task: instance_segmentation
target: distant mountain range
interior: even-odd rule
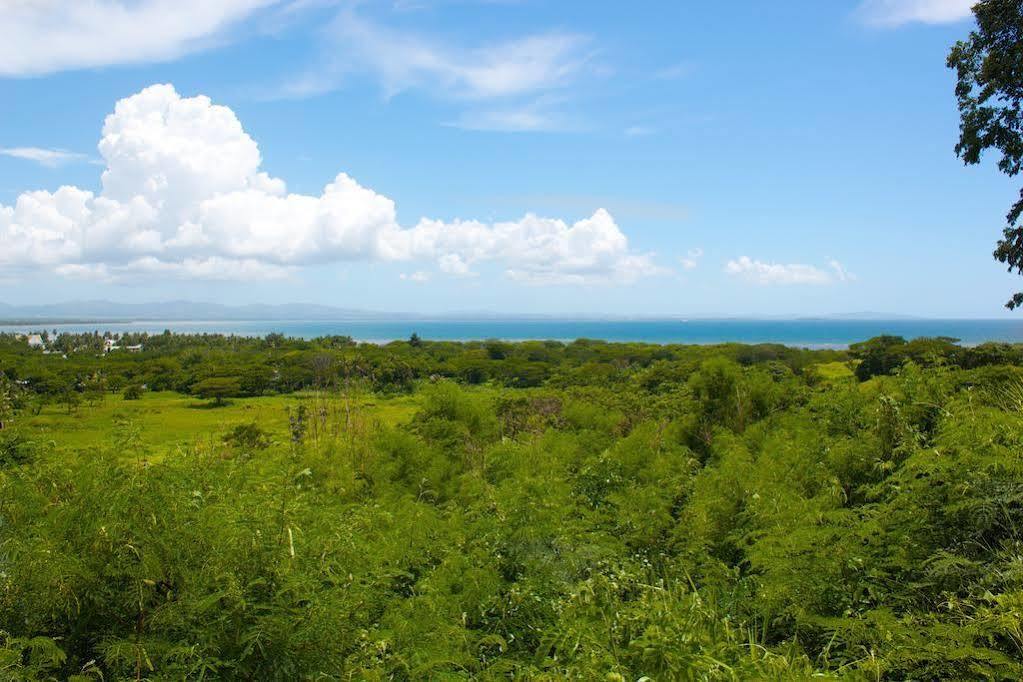
[[[252,304],[235,306],[204,302],[176,301],[130,304],[94,300],[32,305],[13,305],[0,303],[0,321],[36,322],[169,321],[318,321],[449,319],[678,319],[757,319],[885,320],[918,319],[911,316],[888,313],[863,312],[817,316],[793,315],[626,315],[497,313],[482,311],[460,311],[438,314],[424,314],[405,312],[385,312],[335,307],[317,304],[295,303],[274,305],[266,304]]]

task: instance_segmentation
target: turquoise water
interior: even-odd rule
[[[360,341],[381,342],[407,338],[414,332],[427,340],[537,339],[572,340],[579,338],[657,343],[683,343],[702,344],[726,342],[757,343],[769,342],[816,348],[838,348],[882,334],[893,334],[911,338],[923,336],[948,336],[958,338],[966,345],[989,341],[1023,342],[1023,320],[1015,320],[836,320],[808,319],[786,320],[712,319],[690,320],[584,320],[562,319],[439,319],[328,321],[157,321],[46,324],[44,328],[64,331],[161,332],[165,329],[181,333],[215,333],[260,336],[273,332],[305,338],[329,335],[348,335]],[[0,331],[32,331],[41,326],[20,325],[0,325]]]

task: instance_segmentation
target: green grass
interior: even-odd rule
[[[855,376],[849,362],[841,361],[834,361],[836,362],[820,363],[813,365],[813,369],[823,380],[828,382],[839,381],[851,378]]]
[[[117,423],[126,420],[139,430],[143,446],[156,457],[180,447],[202,440],[219,437],[237,425],[254,422],[277,438],[286,438],[288,433],[288,411],[304,403],[312,414],[317,403],[317,394],[309,392],[280,396],[232,399],[227,404],[217,407],[194,397],[172,392],[145,393],[139,401],[124,400],[120,394],[107,395],[102,403],[95,405],[83,404],[70,415],[63,405],[47,404],[38,415],[22,417],[22,426],[31,438],[54,442],[59,448],[79,450],[101,449],[112,445]],[[413,396],[386,398],[367,396],[352,399],[352,409],[361,419],[394,425],[408,421],[416,410],[417,404]],[[335,394],[328,397],[329,410],[343,410],[342,398]]]

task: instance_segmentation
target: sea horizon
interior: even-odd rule
[[[476,341],[485,340],[524,341],[547,340],[565,342],[583,339],[611,342],[634,342],[666,344],[775,343],[796,347],[841,349],[884,333],[911,338],[944,336],[958,339],[964,346],[990,342],[1023,343],[1023,320],[950,318],[849,319],[828,317],[776,318],[711,317],[694,318],[616,317],[457,317],[437,315],[412,318],[301,320],[242,319],[218,320],[187,319],[91,320],[34,320],[0,321],[0,333],[30,333],[44,330],[71,333],[105,332],[159,334],[166,330],[183,334],[217,334],[256,337],[274,333],[305,339],[335,335],[351,336],[357,342],[384,343],[408,338],[413,333],[428,341]]]

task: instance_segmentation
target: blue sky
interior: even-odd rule
[[[526,0],[399,0],[355,3],[320,0],[225,0],[221,3],[99,0],[66,13],[45,2],[0,7],[6,37],[0,55],[0,302],[27,303],[96,298],[133,302],[187,298],[231,303],[304,301],[378,310],[711,314],[810,314],[870,311],[968,317],[1007,317],[1001,305],[1021,283],[989,255],[1017,188],[989,163],[967,169],[953,155],[958,123],[951,73],[943,66],[949,46],[971,29],[967,0],[904,0],[707,3],[678,2],[608,3]]]

